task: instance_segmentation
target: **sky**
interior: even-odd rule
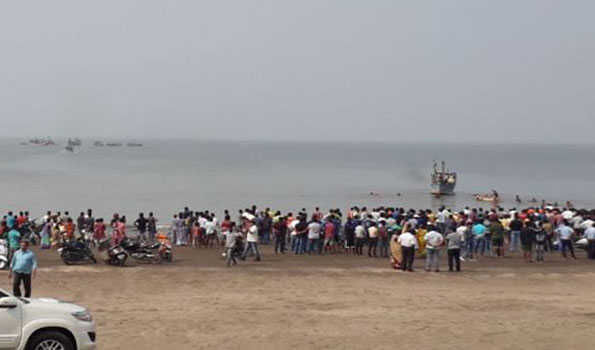
[[[498,142],[591,143],[595,138],[595,26],[593,1],[525,0],[484,1],[314,0],[165,1],[161,0],[41,1],[7,1],[0,3],[0,136],[56,136],[265,140],[368,142]]]

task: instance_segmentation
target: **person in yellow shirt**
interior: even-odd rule
[[[423,225],[416,229],[415,234],[416,237],[419,245],[418,254],[419,257],[425,257],[426,253],[426,248],[425,250],[426,245],[425,236],[428,232],[425,225]]]

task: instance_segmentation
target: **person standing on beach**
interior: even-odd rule
[[[322,252],[318,249],[321,229],[321,225],[317,218],[313,213],[311,222],[308,225],[308,246],[307,251],[310,256],[313,251],[317,250],[319,255]]]
[[[134,224],[137,229],[138,233],[138,238],[144,241],[146,240],[146,238],[145,233],[146,235],[147,221],[145,217],[144,218],[144,213],[140,212],[138,217]]]
[[[484,256],[485,244],[485,235],[487,230],[480,219],[478,219],[477,223],[472,227],[472,231],[474,236],[474,251],[476,259],[479,259],[479,255]]]
[[[504,257],[504,228],[500,221],[496,217],[491,221],[489,231],[491,232],[491,236],[492,244],[496,253],[496,257]]]
[[[80,212],[80,214],[78,218],[77,219],[77,224],[79,235],[83,236],[83,232],[86,228],[86,220],[84,212]]]
[[[156,225],[157,227],[157,220],[154,216],[153,212],[150,212],[147,221],[147,226],[149,238],[150,241],[154,243],[157,231]]]
[[[587,228],[584,233],[584,236],[587,240],[587,248],[588,258],[592,260],[595,260],[595,227],[591,223]]]
[[[20,289],[21,282],[24,286],[25,298],[31,298],[31,284],[32,278],[35,278],[37,267],[37,261],[34,253],[29,248],[29,240],[22,240],[20,243],[20,249],[16,251],[11,260],[10,268],[8,276],[9,282],[14,276],[13,287],[13,295],[16,297],[21,297],[21,287]]]
[[[371,221],[369,226],[368,229],[368,257],[377,257],[378,234],[378,229],[375,222]]]
[[[415,256],[415,252],[419,245],[417,240],[415,236],[409,231],[407,225],[403,230],[404,232],[398,237],[398,242],[401,247],[402,254],[402,258],[401,269],[405,271],[413,272],[413,264]]]
[[[535,235],[535,245],[536,261],[539,262],[543,262],[544,260],[544,254],[547,237],[546,233],[541,226],[539,221],[536,221],[535,224],[536,228]]]
[[[532,257],[532,249],[535,238],[533,229],[531,226],[531,222],[528,220],[524,222],[524,225],[521,231],[520,238],[523,253],[523,257],[526,262],[531,263],[533,262]]]
[[[253,252],[255,255],[255,261],[261,261],[261,256],[258,247],[258,228],[256,224],[256,218],[252,218],[250,221],[250,226],[247,232],[246,239],[246,243],[244,251],[242,255],[242,260],[245,260],[249,252]]]
[[[459,230],[449,233],[446,237],[447,244],[447,248],[449,271],[452,272],[453,270],[453,265],[457,266],[455,271],[460,272],[460,250],[463,243],[465,239],[464,232]]]
[[[14,228],[14,224],[13,223],[13,227],[8,233],[8,237],[9,253],[8,260],[11,261],[12,257],[13,257],[15,252],[20,248],[20,244],[21,236],[20,232]]]
[[[576,259],[572,242],[572,237],[574,234],[574,230],[570,227],[568,225],[567,221],[564,219],[555,231],[559,236],[562,254],[565,259],[567,258],[566,250],[569,250],[573,259]]]
[[[278,253],[285,254],[285,248],[287,228],[286,218],[284,217],[278,212],[276,217],[278,217],[274,223],[272,228],[274,236],[275,242],[275,254],[277,255]]]
[[[520,243],[520,234],[523,227],[523,224],[516,213],[512,213],[513,217],[509,225],[511,234],[509,250],[511,252],[515,252],[518,250]]]
[[[364,226],[361,222],[362,221],[357,221],[354,232],[355,234],[355,255],[359,255],[359,256],[363,255],[363,248],[365,240],[366,232],[366,230]]]
[[[429,227],[429,232],[425,234],[424,239],[426,243],[426,256],[425,271],[430,272],[433,268],[435,272],[439,272],[439,258],[440,248],[443,242],[443,236],[432,226]]]

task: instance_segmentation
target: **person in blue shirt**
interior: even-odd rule
[[[472,231],[474,238],[474,251],[476,259],[478,259],[480,255],[483,256],[486,248],[485,237],[487,229],[482,223],[478,220],[476,224],[472,227]]]
[[[31,297],[31,283],[32,277],[35,278],[37,269],[37,261],[34,253],[29,248],[29,244],[28,240],[22,240],[20,243],[20,249],[14,253],[12,258],[8,277],[10,281],[14,276],[13,285],[13,295],[16,297],[21,297],[21,287],[20,289],[21,282],[24,286],[25,294],[26,299]]]
[[[19,231],[13,228],[9,231],[7,236],[8,240],[9,250],[9,261],[10,261],[15,252],[20,248],[20,244],[21,236]]]
[[[14,216],[12,212],[8,212],[8,215],[6,220],[8,228],[11,229],[13,229],[15,226],[16,220],[16,216]]]

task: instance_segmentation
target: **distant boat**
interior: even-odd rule
[[[50,137],[44,138],[36,138],[38,137],[29,140],[30,145],[31,144],[43,146],[48,146],[55,145],[55,143]]]
[[[116,142],[111,142],[113,143],[106,143],[106,146],[111,147],[120,147],[124,144]]]
[[[431,187],[432,189],[432,194],[437,196],[444,195],[450,195],[454,194],[455,187],[457,182],[457,173],[447,171],[444,160],[441,163],[441,169],[438,169],[437,163],[435,161],[433,167]]]
[[[140,143],[134,143],[130,142],[126,144],[128,145],[126,146],[131,147],[141,147],[144,145]]]
[[[82,141],[78,138],[70,139],[69,137],[68,142],[68,144],[74,146],[80,146],[82,145]]]
[[[65,145],[65,150],[66,150],[70,152],[74,152],[74,146],[70,145],[69,143],[66,147]]]
[[[95,147],[102,147],[106,145],[101,141],[95,141],[94,144]]]

